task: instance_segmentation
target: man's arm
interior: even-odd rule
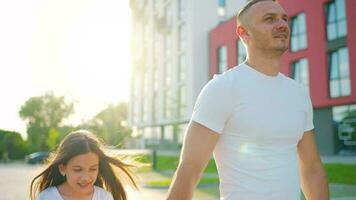
[[[183,144],[180,161],[168,193],[167,200],[191,200],[196,186],[204,169],[208,163],[210,159],[215,146],[219,138],[219,134],[198,123],[192,121],[189,125],[187,131]]]
[[[325,171],[318,152],[314,137],[313,131],[308,131],[304,133],[304,134],[301,140],[298,145],[299,164],[299,168],[301,179],[301,186],[304,194],[307,200],[329,200],[329,191],[327,179]]]

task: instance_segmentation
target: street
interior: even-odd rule
[[[0,188],[1,200],[24,200],[29,199],[29,189],[30,183],[33,177],[41,170],[43,166],[39,165],[15,164],[0,164]],[[167,190],[161,189],[151,189],[141,188],[140,191],[137,191],[128,187],[127,190],[129,199],[164,199]]]
[[[29,189],[30,183],[32,179],[43,167],[42,165],[30,165],[22,163],[18,163],[6,164],[0,163],[0,188],[1,200],[25,200],[29,199]],[[135,190],[130,187],[127,187],[128,199],[131,200],[142,200],[140,199],[149,200],[164,200],[167,192],[166,188],[159,189],[155,188],[156,189],[141,187],[139,191]],[[334,195],[332,196],[337,196],[338,198],[333,197],[332,200],[349,200],[356,199],[356,185],[346,185],[330,184],[330,190]],[[155,179],[161,179],[160,174],[153,172],[149,172],[142,174],[138,174],[138,178],[140,179],[140,184],[146,180]],[[218,198],[197,190],[194,195],[193,200],[215,200]]]
[[[1,200],[25,200],[29,199],[29,189],[30,183],[32,179],[43,167],[42,165],[30,165],[22,163],[18,163],[6,164],[0,163],[0,188]],[[167,189],[152,189],[141,187],[139,191],[135,190],[130,187],[127,187],[128,197],[129,200],[138,200],[142,199],[149,200],[153,199],[156,200],[165,199]],[[216,199],[204,193],[197,192],[194,197],[194,200],[212,200]],[[143,176],[138,175],[141,181]]]

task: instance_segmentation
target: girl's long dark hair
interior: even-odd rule
[[[31,181],[30,192],[30,199],[34,200],[37,192],[40,192],[51,186],[59,186],[67,180],[59,173],[59,165],[62,164],[66,165],[70,159],[76,156],[90,152],[95,153],[99,158],[99,169],[98,176],[94,185],[101,187],[112,193],[114,200],[127,200],[127,196],[122,183],[120,179],[125,177],[120,176],[114,168],[118,168],[134,187],[138,188],[134,177],[130,169],[134,165],[127,164],[123,162],[115,156],[111,156],[106,152],[104,150],[104,143],[93,134],[86,130],[79,130],[69,134],[63,139],[55,153],[50,157],[48,166]]]

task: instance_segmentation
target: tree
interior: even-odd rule
[[[14,132],[12,131],[0,130],[0,160],[9,158],[10,159],[23,159],[24,157],[27,153],[27,147],[26,143],[22,138],[20,134],[21,133]],[[6,157],[8,158],[3,158]]]
[[[46,143],[50,150],[53,150],[56,145],[58,141],[59,132],[58,131],[56,128],[50,128],[49,133],[48,131],[48,136],[46,142]]]
[[[126,138],[131,134],[131,130],[124,125],[127,121],[127,117],[128,103],[120,103],[117,105],[110,105],[106,108],[100,112],[89,121],[81,125],[80,128],[86,128],[92,130],[98,134],[107,144],[117,146],[121,146]]]
[[[55,130],[58,130],[60,123],[74,112],[74,107],[73,103],[66,103],[64,96],[55,96],[52,92],[48,92],[42,96],[32,97],[24,103],[19,112],[20,117],[26,122],[27,127],[28,141],[32,151],[47,150],[51,149],[56,142],[52,142],[56,139],[57,133],[50,133],[51,128]],[[49,139],[49,135],[51,136]]]

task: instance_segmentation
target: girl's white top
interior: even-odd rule
[[[57,188],[58,187],[49,187],[40,193],[36,198],[36,200],[63,200]],[[113,195],[102,188],[97,186],[94,186],[94,194],[92,198],[92,200],[113,200]]]

